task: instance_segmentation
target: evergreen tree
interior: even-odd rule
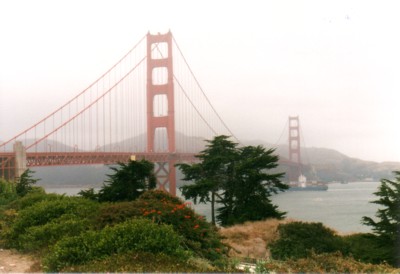
[[[379,197],[379,199],[371,202],[381,206],[377,211],[376,215],[377,219],[376,221],[369,217],[364,216],[362,220],[365,225],[371,226],[374,233],[378,236],[379,242],[378,248],[386,250],[386,254],[387,258],[384,258],[390,263],[398,267],[400,266],[400,171],[395,171],[395,180],[382,179],[381,184],[377,191],[373,194]]]
[[[193,199],[195,204],[199,199],[199,202],[204,203],[210,202],[211,206],[212,222],[215,225],[215,208],[216,202],[222,206],[217,210],[218,214],[217,219],[223,225],[231,225],[237,223],[241,223],[250,220],[259,220],[271,217],[282,218],[284,213],[278,211],[268,198],[272,192],[276,192],[287,188],[287,186],[280,182],[281,173],[273,174],[266,173],[268,170],[277,167],[278,156],[271,155],[274,150],[266,150],[260,146],[255,147],[251,146],[238,148],[236,143],[227,139],[230,137],[222,135],[208,141],[206,149],[197,156],[201,162],[190,165],[188,164],[178,164],[184,175],[183,180],[194,182],[192,184],[181,187],[182,193],[186,199]]]
[[[21,175],[17,182],[15,189],[18,196],[22,197],[24,196],[33,189],[33,185],[39,180],[33,178],[32,175],[35,172],[28,169],[21,174]]]
[[[154,174],[154,164],[146,160],[139,161],[129,161],[127,164],[123,163],[118,163],[119,167],[111,167],[110,169],[114,171],[114,174],[108,175],[109,179],[100,190],[98,194],[98,200],[101,202],[108,201],[112,202],[121,201],[129,201],[134,200],[140,196],[144,191],[156,188],[156,178]]]
[[[231,225],[248,221],[254,221],[269,218],[276,218],[280,219],[284,217],[285,213],[278,210],[277,206],[273,205],[269,198],[271,194],[288,188],[287,185],[282,183],[279,179],[285,174],[281,173],[268,173],[268,171],[278,166],[278,156],[273,155],[274,149],[267,150],[261,146],[247,146],[239,149],[239,154],[234,165],[234,180],[229,184],[224,187],[224,197],[220,202],[224,205],[218,209],[218,219],[222,225]]]
[[[217,201],[218,192],[222,189],[223,185],[226,185],[230,183],[232,179],[232,164],[237,156],[237,144],[229,140],[229,136],[221,135],[222,136],[217,136],[212,140],[206,140],[207,144],[206,149],[196,156],[201,162],[190,165],[185,163],[176,165],[180,168],[184,175],[183,181],[193,181],[195,184],[186,185],[180,188],[184,197],[187,199],[193,199],[196,205],[198,198],[200,203],[205,203],[209,202],[211,205],[211,223],[215,225],[215,205]]]

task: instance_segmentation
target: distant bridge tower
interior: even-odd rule
[[[176,153],[175,132],[174,90],[173,79],[173,67],[172,44],[172,34],[169,30],[169,33],[153,35],[149,33],[147,35],[147,152],[161,152]],[[161,189],[166,190],[166,186],[169,185],[169,192],[174,195],[176,194],[176,184],[175,161],[171,157],[165,162],[157,162],[155,171],[158,178],[158,184]],[[164,109],[163,113],[158,112],[157,109]],[[161,144],[158,148],[155,144]],[[167,143],[167,148],[163,147]]]
[[[297,116],[293,117],[289,116],[289,160],[295,163],[297,163],[297,171],[295,172],[291,172],[291,174],[289,174],[290,180],[297,180],[301,173],[300,167],[301,165],[300,141],[300,126],[299,117]]]

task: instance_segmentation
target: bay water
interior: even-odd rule
[[[351,182],[347,184],[335,183],[330,183],[327,191],[293,191],[280,193],[271,197],[272,203],[278,206],[279,210],[287,212],[286,217],[300,221],[315,222],[320,222],[329,227],[343,234],[347,234],[361,232],[371,232],[370,227],[361,224],[361,220],[363,216],[374,217],[379,206],[370,202],[378,198],[372,193],[376,192],[380,184],[379,182]],[[55,188],[45,187],[47,193],[54,193],[70,195],[75,195],[83,188],[71,187]],[[206,204],[192,205],[195,211],[210,220],[210,205]]]

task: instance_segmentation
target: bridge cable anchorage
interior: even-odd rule
[[[225,123],[216,110],[213,105],[210,101],[194,74],[186,59],[181,50],[174,37],[173,35],[172,38],[185,63],[191,74],[201,91],[203,95],[211,107],[214,112],[217,116],[221,122],[228,131],[231,136],[240,144],[242,144],[238,138],[234,135],[230,129]]]
[[[43,123],[48,119],[56,114],[72,103],[73,101],[77,100],[80,96],[84,94],[89,90],[115,68],[141,44],[146,37],[146,35],[140,39],[138,43],[135,44],[133,48],[132,48],[121,58],[108,70],[104,73],[96,80],[85,89],[66,103],[60,107],[32,126],[27,129],[16,135],[12,138],[0,144],[0,148],[5,146],[11,142],[16,140],[24,134],[25,134],[39,125]]]

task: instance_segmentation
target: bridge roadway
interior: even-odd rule
[[[146,153],[142,152],[138,153],[130,152],[38,152],[34,153],[26,152],[27,167],[47,166],[64,165],[80,165],[103,164],[107,165],[110,164],[114,164],[118,162],[126,162],[131,159],[139,160],[144,159],[153,162],[168,162],[172,161],[177,162],[194,162],[196,159],[195,154],[191,153]]]
[[[103,164],[107,165],[119,162],[126,162],[133,157],[136,160],[146,159],[152,162],[168,162],[173,161],[178,163],[181,162],[195,162],[196,158],[194,153],[183,153],[153,152],[155,153],[141,152],[136,153],[134,152],[26,152],[26,167],[54,166],[71,165],[80,165]],[[15,161],[15,152],[0,152],[0,171],[3,170],[16,167],[11,163]],[[279,164],[289,165],[294,164],[290,161],[285,159],[280,159]]]
[[[198,161],[194,153],[180,153],[158,152],[149,152],[151,153],[141,152],[137,153],[131,152],[26,152],[22,160],[16,160],[17,156],[15,152],[0,152],[0,177],[8,180],[12,180],[20,176],[25,169],[32,167],[55,166],[82,165],[87,165],[100,164],[109,165],[121,162],[127,162],[131,159],[138,160],[145,159],[155,163],[155,173],[158,179],[158,184],[161,189],[168,189],[171,194],[175,195],[176,181],[175,164],[185,162],[192,163]],[[278,164],[284,165],[290,168],[296,168],[297,164],[285,159],[280,159]]]
[[[102,164],[106,165],[113,164],[120,162],[128,162],[130,159],[137,160],[145,159],[155,163],[155,173],[158,183],[160,189],[167,190],[175,196],[176,183],[175,164],[183,162],[195,162],[196,158],[194,153],[170,153],[166,152],[148,153],[142,152],[138,153],[130,152],[27,152],[23,153],[21,159],[17,160],[18,157],[15,152],[4,152],[0,154],[0,177],[9,180],[19,177],[26,168],[34,167],[53,166],[84,165]]]

